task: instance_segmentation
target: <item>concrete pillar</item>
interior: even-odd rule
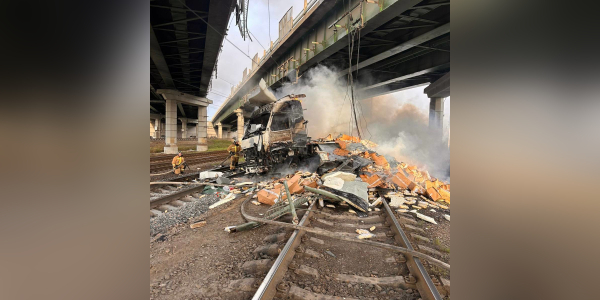
[[[207,128],[207,107],[203,106],[198,106],[198,122],[196,126],[196,135],[198,139],[197,151],[208,151],[207,140],[207,135],[208,137]]]
[[[156,138],[160,138],[161,137],[160,132],[161,119],[159,118],[155,119],[154,120],[154,127],[155,133],[154,137]]]
[[[181,131],[181,137],[183,138],[187,138],[187,120],[186,118],[182,118],[180,119],[182,124]]]
[[[241,109],[238,109],[235,111],[237,115],[237,136],[238,142],[242,143],[241,142],[244,132],[244,118],[243,113]]]
[[[164,153],[171,154],[175,154],[178,152],[177,139],[177,104],[175,100],[166,100],[166,119],[165,142]]]
[[[445,98],[430,98],[429,122],[429,128],[436,134],[441,136],[443,132],[443,115],[444,102]]]
[[[217,124],[216,124],[218,128],[217,137],[217,138],[221,139],[223,138],[222,131],[223,126],[222,125],[219,121]]]

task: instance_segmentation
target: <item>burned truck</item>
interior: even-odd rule
[[[267,172],[276,166],[288,166],[293,168],[305,158],[315,155],[315,145],[310,144],[310,139],[307,135],[307,122],[304,118],[302,104],[300,99],[306,96],[302,94],[298,95],[291,94],[284,97],[274,102],[263,105],[254,110],[245,126],[241,144],[246,163],[245,168],[245,173],[262,173]]]

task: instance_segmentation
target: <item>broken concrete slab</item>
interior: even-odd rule
[[[342,189],[344,185],[344,180],[340,178],[336,177],[326,178],[323,184],[325,186],[338,190],[342,190]]]
[[[212,209],[223,204],[235,199],[236,198],[236,194],[230,193],[223,199],[209,206],[209,209]]]
[[[353,194],[364,200],[364,201],[368,203],[368,183],[364,182],[356,181],[347,181],[343,183],[343,187],[341,189],[342,191]]]
[[[389,206],[397,208],[398,206],[399,208],[401,204],[402,206],[406,201],[406,199],[404,197],[400,196],[391,195],[390,198]]]
[[[421,219],[431,223],[433,224],[437,224],[437,222],[431,217],[418,213],[416,213],[416,216]]]
[[[199,179],[203,180],[204,179],[210,179],[222,176],[223,174],[222,172],[204,171],[199,173]]]
[[[327,178],[336,178],[334,177],[340,178],[345,181],[354,181],[356,177],[356,174],[344,172],[337,171],[339,172],[334,172],[326,174],[321,177],[322,180],[327,180]]]

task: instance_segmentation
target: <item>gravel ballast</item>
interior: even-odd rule
[[[185,223],[190,219],[208,211],[208,207],[212,204],[220,200],[220,198],[215,195],[207,195],[197,200],[187,202],[182,206],[150,219],[150,235],[154,236],[159,233],[164,233],[171,227],[180,223]]]

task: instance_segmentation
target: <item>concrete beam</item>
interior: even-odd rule
[[[158,41],[155,35],[154,31],[151,25],[150,30],[150,37],[151,47],[150,52],[152,60],[156,66],[163,80],[168,87],[176,87],[172,79],[168,66],[164,57]]]
[[[178,107],[178,108],[183,117],[186,117],[186,115],[181,102],[179,102],[177,103]]]
[[[166,100],[174,100],[181,103],[197,106],[207,106],[213,103],[213,101],[203,97],[200,97],[185,93],[172,89],[158,89],[157,92],[159,94]]]
[[[428,96],[430,98],[445,98],[450,96],[450,73],[448,72],[437,80],[429,85],[424,91]]]
[[[363,68],[398,54],[399,53],[414,47],[425,42],[429,41],[442,35],[446,34],[450,32],[450,23],[447,23],[423,34],[410,40],[403,43],[395,47],[372,57],[361,62],[357,65],[352,65],[352,71]],[[338,74],[338,76],[343,76],[348,74],[348,69],[346,69]]]
[[[445,64],[444,64],[429,68],[410,74],[402,76],[375,84],[362,88],[358,90],[360,92],[390,84],[418,76],[437,71],[438,70],[444,69],[449,67],[449,63]]]

